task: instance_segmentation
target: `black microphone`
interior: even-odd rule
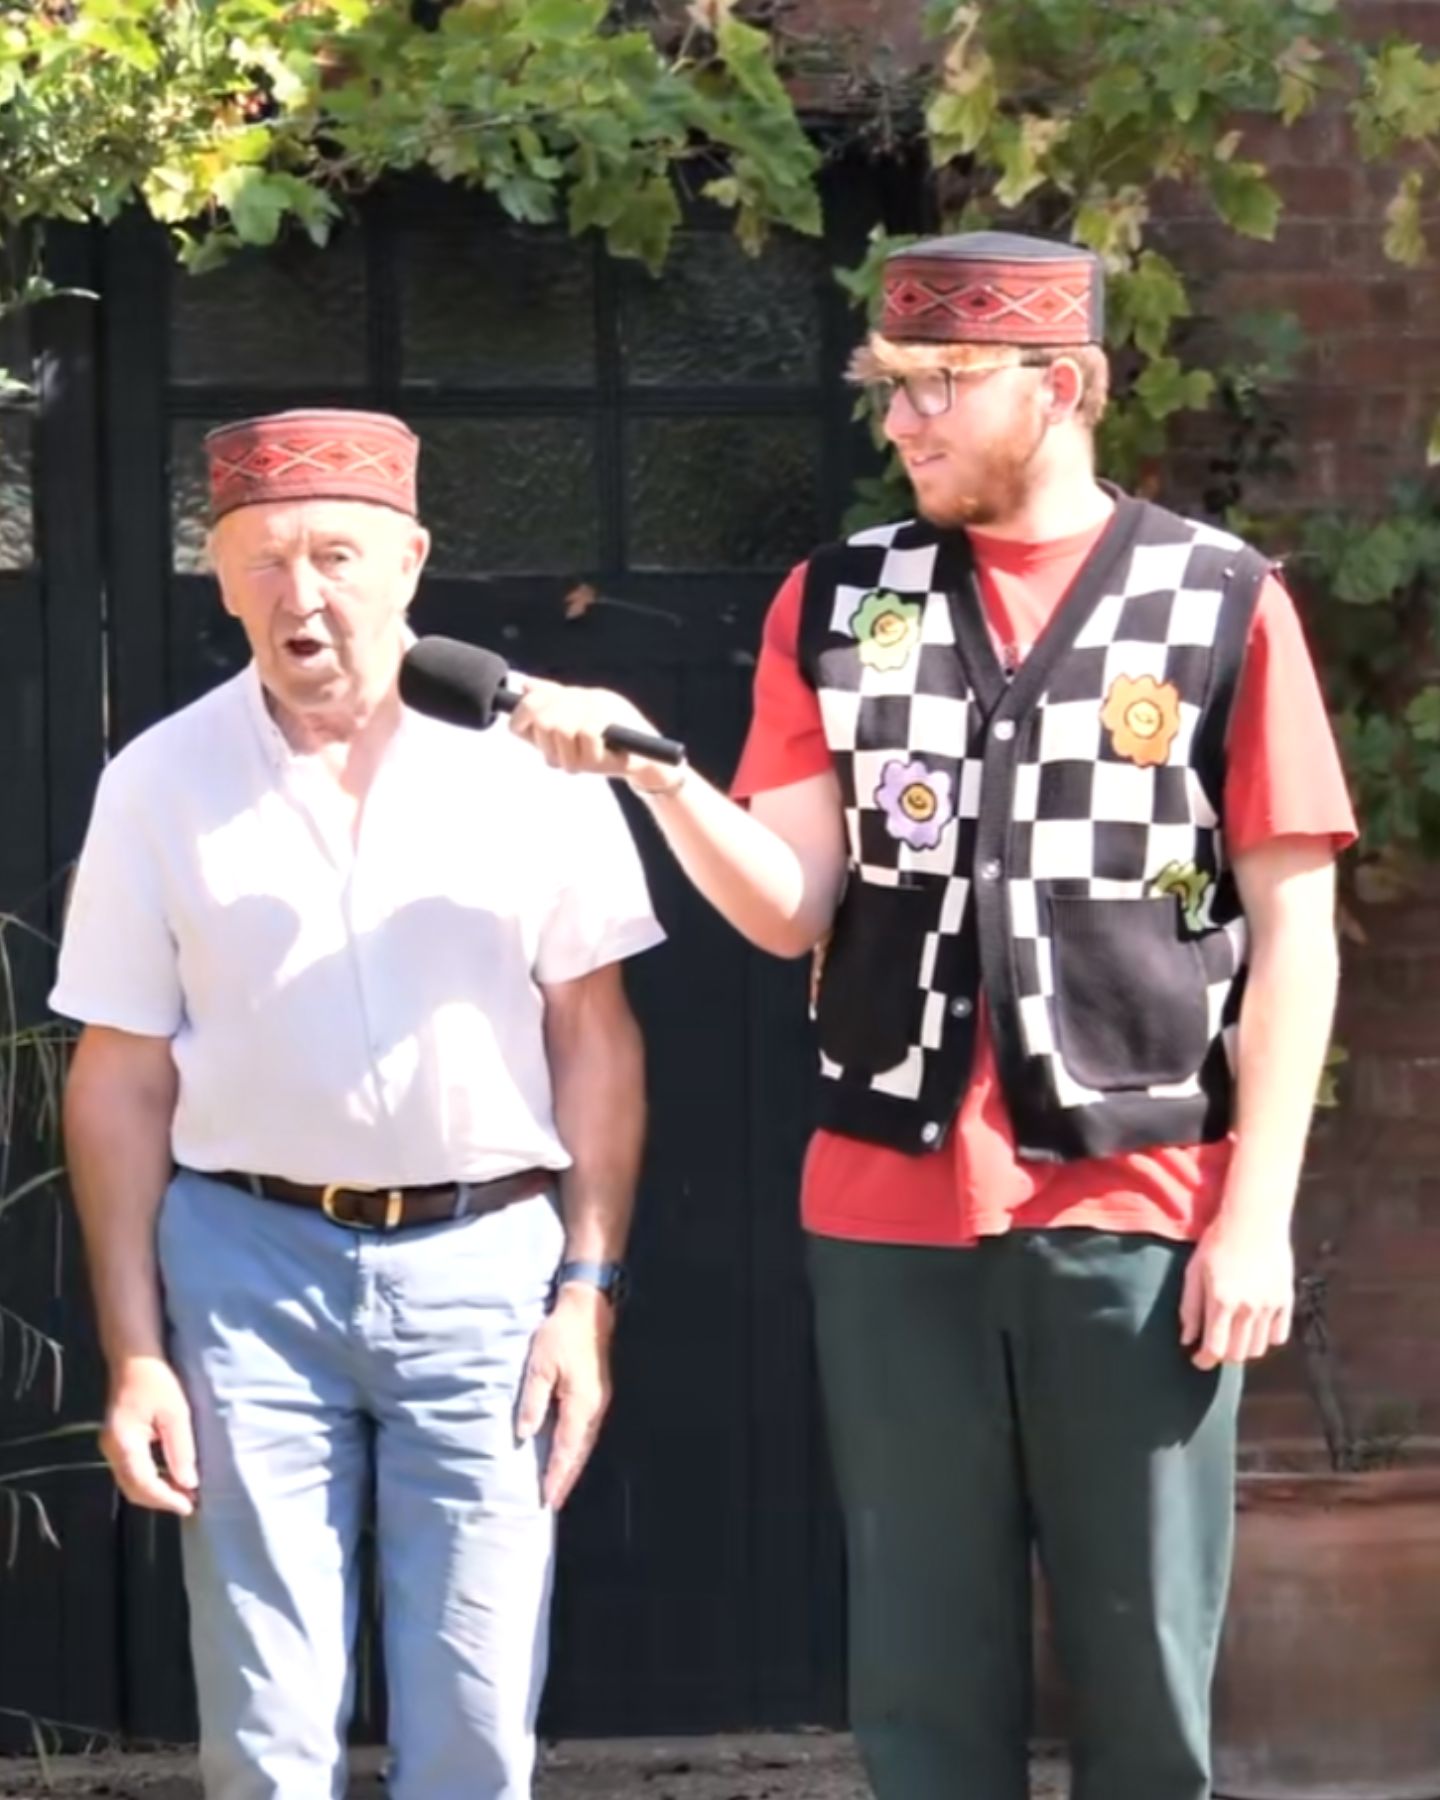
[[[400,670],[399,693],[404,704],[427,716],[451,725],[484,730],[493,723],[497,712],[514,712],[523,696],[505,687],[509,666],[499,654],[440,635],[419,639],[405,654]],[[620,726],[610,726],[601,736],[610,751],[637,754],[665,764],[678,765],[686,762],[686,747],[678,741]]]

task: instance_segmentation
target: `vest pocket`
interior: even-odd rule
[[[825,960],[815,1014],[820,1048],[829,1059],[845,1068],[870,1073],[882,1072],[903,1062],[918,1031],[921,961],[927,931],[935,924],[939,908],[933,887],[891,887],[854,879],[844,895]]]
[[[1055,981],[1055,1022],[1058,1050],[1070,1074],[1084,1086],[1103,1092],[1176,1084],[1195,1076],[1209,1045],[1207,984],[1199,943],[1184,931],[1180,906],[1173,896],[1125,900],[1052,895],[1050,905]]]

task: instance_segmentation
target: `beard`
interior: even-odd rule
[[[1046,435],[1045,421],[1022,417],[985,453],[981,475],[968,488],[935,493],[925,497],[916,489],[917,506],[922,517],[940,529],[991,526],[1004,523],[1021,509],[1031,490],[1034,462]]]

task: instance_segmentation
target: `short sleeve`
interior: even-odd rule
[[[554,810],[550,812],[558,854],[551,900],[540,934],[534,972],[536,981],[547,986],[574,980],[660,944],[666,935],[656,919],[641,862],[631,831],[609,782],[601,776],[552,774]]]
[[[1293,601],[1278,578],[1265,581],[1257,604],[1231,721],[1224,800],[1224,832],[1231,855],[1283,836],[1328,837],[1336,854],[1355,841],[1357,828],[1340,758],[1315,669]]]
[[[778,591],[767,615],[755,675],[752,723],[731,788],[732,797],[741,800],[821,774],[833,766],[825,735],[818,697],[800,669],[798,654],[799,627],[807,567],[802,564],[792,571]]]
[[[183,1022],[184,1010],[176,943],[167,917],[157,846],[145,827],[132,767],[123,756],[104,770],[71,889],[62,934],[57,980],[48,1002],[62,1016],[143,1036],[173,1038]]]

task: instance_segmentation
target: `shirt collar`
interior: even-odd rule
[[[294,758],[294,754],[269,709],[257,664],[253,658],[243,670],[239,679],[243,703],[262,750],[270,764],[279,771],[287,770]]]

